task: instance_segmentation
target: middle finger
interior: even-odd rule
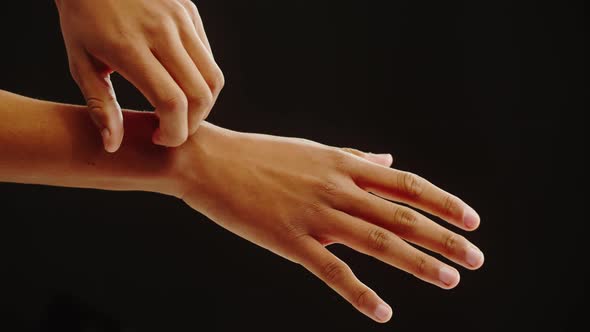
[[[460,280],[459,272],[454,268],[415,248],[393,233],[383,228],[352,216],[338,210],[331,210],[332,218],[336,223],[328,236],[358,251],[372,256],[393,266],[412,274],[420,279],[446,289],[454,288]]]
[[[393,203],[358,188],[353,195],[352,203],[347,201],[346,206],[338,207],[345,212],[391,231],[402,238],[430,250],[441,254],[447,258],[469,269],[476,269],[482,266],[484,259],[482,252],[464,237],[449,230],[436,223],[425,216],[410,208]]]

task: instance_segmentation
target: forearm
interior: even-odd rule
[[[151,134],[158,125],[157,118],[151,113],[124,111],[124,119],[126,134],[125,139],[119,152],[111,154],[104,151],[100,138],[95,133],[94,126],[84,108],[79,106],[67,105],[36,100],[0,91],[0,182],[8,182],[116,190],[130,190],[155,191],[173,195],[177,195],[173,150],[154,145],[151,141]]]

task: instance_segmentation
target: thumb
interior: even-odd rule
[[[86,53],[73,59],[72,73],[85,98],[90,116],[100,132],[105,150],[112,153],[117,151],[122,143],[123,135],[123,121],[122,112],[117,100],[110,78],[110,71],[107,66],[95,60],[90,58]]]
[[[390,154],[376,154],[363,152],[355,149],[349,148],[342,148],[342,150],[374,163],[381,165],[385,167],[390,167],[393,163],[393,156]]]

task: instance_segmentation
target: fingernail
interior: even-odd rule
[[[109,151],[108,146],[108,139],[110,138],[111,134],[109,129],[105,127],[101,130],[101,134],[103,142],[103,144],[105,148],[105,150]]]
[[[161,145],[160,132],[159,128],[158,130],[157,128],[152,137],[152,142],[157,145]]]
[[[445,285],[450,286],[456,284],[459,277],[458,273],[454,270],[448,267],[444,266],[440,268],[439,273],[439,280],[443,282]]]
[[[466,227],[470,229],[474,229],[478,226],[480,219],[479,215],[472,208],[468,207],[467,207],[464,214],[463,218],[463,222]]]
[[[368,153],[367,155],[367,159],[380,164],[391,164],[393,160],[393,158],[391,154],[380,154]]]
[[[469,265],[473,267],[477,267],[481,265],[484,259],[483,253],[478,249],[474,247],[469,247],[466,254],[466,260]]]
[[[111,134],[110,135],[110,130],[107,128],[103,128],[101,132],[102,137],[105,142],[108,138],[109,138]]]
[[[387,321],[390,317],[392,312],[389,306],[383,303],[379,303],[374,311],[374,317],[379,321],[383,322]]]

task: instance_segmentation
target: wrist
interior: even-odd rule
[[[190,192],[200,191],[206,192],[211,185],[215,176],[219,174],[221,165],[216,161],[225,160],[224,156],[235,155],[231,150],[232,142],[239,138],[240,133],[222,128],[206,122],[203,122],[195,134],[190,137],[185,144],[177,148],[169,149],[171,156],[171,166],[167,172],[168,176],[167,182],[175,189],[173,195],[182,199]]]

